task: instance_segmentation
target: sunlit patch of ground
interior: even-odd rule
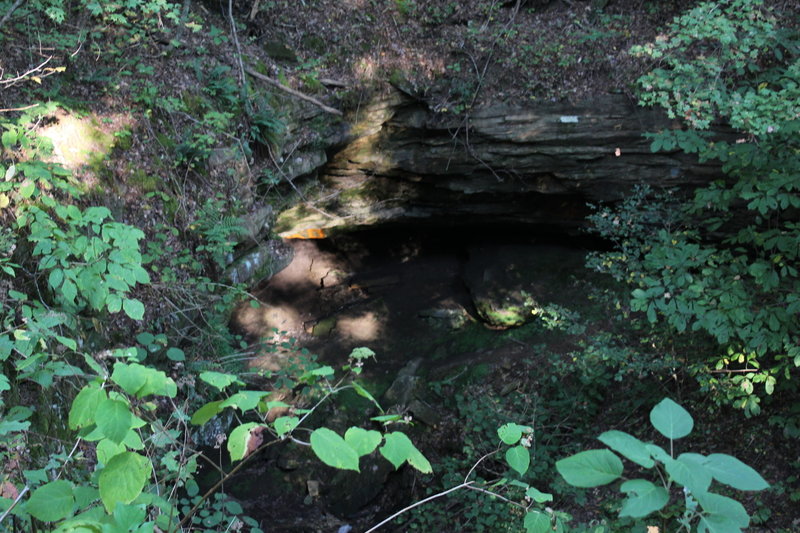
[[[345,339],[361,342],[367,342],[374,341],[380,338],[382,327],[382,320],[373,312],[369,311],[353,317],[342,317],[338,319],[336,326],[337,333]]]
[[[114,147],[118,139],[115,134],[129,128],[132,122],[130,117],[120,114],[109,116],[101,116],[94,114],[78,115],[63,109],[58,109],[52,117],[49,123],[37,131],[39,135],[50,140],[53,146],[52,161],[60,164],[66,168],[74,171],[82,168],[95,166],[106,158]],[[84,183],[89,187],[95,184],[89,183]]]

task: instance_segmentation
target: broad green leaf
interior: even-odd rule
[[[292,431],[296,428],[300,421],[299,417],[291,416],[285,416],[277,418],[274,422],[273,425],[278,436],[282,436]]]
[[[707,457],[706,466],[716,480],[732,487],[738,490],[751,491],[765,490],[770,485],[752,468],[735,457],[725,454],[712,454]]]
[[[669,499],[669,493],[662,487],[656,486],[652,482],[642,479],[628,480],[620,486],[620,490],[628,495],[623,504],[619,516],[624,517],[642,518],[650,514],[663,508],[667,503]]]
[[[3,436],[13,432],[24,431],[28,429],[31,425],[30,421],[21,422],[21,421],[0,420],[0,436]]]
[[[518,443],[522,436],[523,432],[527,427],[513,423],[509,423],[501,426],[497,429],[497,433],[502,442],[508,445],[513,445]]]
[[[142,491],[146,482],[150,475],[152,467],[149,459],[135,452],[124,452],[111,458],[109,462],[100,473],[98,484],[101,499],[107,511],[111,512],[118,502],[125,504],[131,503]]]
[[[78,292],[77,288],[74,282],[66,278],[63,283],[61,290],[61,294],[67,303],[73,304]]]
[[[117,443],[121,443],[131,428],[133,421],[133,417],[128,406],[120,400],[106,399],[99,403],[97,407],[95,423],[104,436],[112,440]]]
[[[124,312],[132,319],[138,321],[143,319],[145,309],[143,303],[136,299],[127,299],[123,299],[122,307]]]
[[[670,439],[678,439],[686,436],[692,431],[694,422],[690,414],[682,407],[669,398],[665,398],[650,411],[650,419],[652,424],[661,434]]]
[[[695,495],[704,512],[710,515],[715,515],[720,517],[724,517],[728,520],[736,527],[741,528],[745,528],[749,526],[750,518],[746,510],[741,503],[731,498],[713,493],[700,494]]]
[[[419,451],[405,434],[401,432],[393,432],[384,435],[385,443],[378,451],[397,468],[399,468],[405,460],[413,467],[423,473],[432,473],[432,468],[429,462]]]
[[[252,430],[257,427],[263,427],[263,424],[252,422],[237,426],[231,433],[228,439],[227,446],[232,461],[238,461],[244,458],[251,444],[251,439],[254,438],[251,434]]]
[[[135,363],[128,364],[120,362],[114,364],[114,370],[112,374],[111,379],[121,387],[129,394],[141,398],[148,395],[155,395],[173,397],[177,394],[177,387],[174,381],[170,378],[162,371]]]
[[[315,430],[311,435],[310,440],[312,449],[319,459],[326,464],[337,469],[341,469],[359,471],[359,457],[356,451],[346,443],[344,439],[336,433],[327,428],[322,427]]]
[[[207,403],[197,410],[191,418],[191,424],[196,425],[202,425],[207,422],[222,410],[220,406],[223,400],[216,401]]]
[[[359,457],[372,453],[380,443],[383,438],[379,431],[367,430],[357,427],[350,427],[346,432],[344,438],[348,445],[355,450]]]
[[[527,487],[525,495],[532,500],[537,503],[545,503],[553,500],[553,495],[549,493],[544,493],[533,487]]]
[[[75,340],[60,335],[56,335],[56,340],[66,347],[73,351],[77,351],[77,343]]]
[[[722,515],[702,515],[697,525],[697,533],[742,533],[742,529],[736,525],[734,521],[727,517]]]
[[[528,449],[523,446],[514,446],[505,451],[505,458],[508,464],[513,470],[517,471],[520,475],[524,475],[527,471],[530,465],[530,453]]]
[[[99,490],[93,487],[84,485],[78,485],[74,490],[75,499],[78,509],[82,509],[88,506],[99,498]]]
[[[211,371],[200,372],[199,378],[203,381],[216,388],[221,391],[222,391],[229,386],[235,383],[244,385],[238,378],[238,377],[232,374],[223,373]]]
[[[90,426],[95,423],[97,409],[100,404],[107,399],[106,392],[97,385],[91,384],[85,386],[78,394],[73,401],[68,418],[68,422],[70,429],[77,429]]]
[[[173,361],[185,361],[185,356],[184,351],[178,348],[172,347],[167,350],[166,354],[169,359]]]
[[[662,463],[672,459],[672,457],[662,448],[654,444],[649,443],[645,445],[652,458]]]
[[[705,467],[702,460],[696,457],[697,454],[683,454],[677,458],[679,459],[666,461],[664,465],[667,472],[673,480],[679,483],[690,490],[695,496],[706,492],[710,485],[712,478],[711,473]]]
[[[72,484],[64,480],[58,480],[46,484],[35,490],[25,506],[25,510],[34,517],[45,522],[51,522],[63,519],[69,516],[73,513],[75,502],[74,494]]]
[[[628,459],[646,468],[651,468],[655,465],[646,446],[642,441],[624,432],[615,430],[611,430],[603,433],[598,438],[599,440]]]
[[[332,367],[325,365],[327,366],[322,366],[311,371],[310,372],[311,375],[324,377],[326,376],[330,376],[334,374],[334,370]]]
[[[96,449],[97,457],[100,463],[106,464],[115,456],[128,450],[125,445],[120,443],[116,443],[109,439],[104,439],[97,443]]]
[[[55,269],[50,272],[48,279],[48,283],[54,290],[58,290],[64,278],[64,274],[63,270],[59,269]]]
[[[556,462],[556,467],[558,471],[567,482],[573,486],[585,488],[600,486],[610,483],[618,478],[622,474],[623,468],[621,460],[610,451],[605,450],[587,450]]]
[[[524,525],[526,533],[552,533],[553,529],[552,529],[550,516],[542,512],[533,510],[526,513],[524,520]]]
[[[256,408],[260,400],[269,394],[269,391],[239,391],[221,403],[219,407],[224,408],[229,407],[238,408],[243,412]]]
[[[144,445],[138,433],[134,429],[130,429],[127,433],[124,439],[123,438],[123,443],[127,448],[135,450],[140,450],[144,449]]]

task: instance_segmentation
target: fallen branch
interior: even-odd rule
[[[21,111],[33,108],[38,106],[41,104],[35,103],[37,104],[32,104],[27,106],[15,108],[8,108],[0,109],[0,113],[4,112]]]
[[[340,110],[327,106],[320,101],[310,96],[289,87],[284,86],[278,81],[268,77],[256,71],[249,67],[245,67],[246,72],[256,78],[266,82],[296,97],[309,102],[319,107],[323,110],[331,114],[342,116],[343,114]]]

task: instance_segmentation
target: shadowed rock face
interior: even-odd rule
[[[501,224],[549,224],[566,231],[583,225],[587,202],[606,202],[618,200],[637,183],[647,183],[659,187],[685,187],[697,185],[718,174],[718,169],[677,153],[652,154],[643,133],[672,127],[663,115],[639,107],[622,95],[605,95],[580,104],[544,103],[524,105],[499,104],[476,110],[466,119],[432,112],[423,105],[395,94],[353,115],[352,141],[332,159],[321,175],[325,189],[314,203],[327,214],[300,209],[281,215],[277,229],[286,232],[313,227],[358,226],[386,222],[410,222],[419,219],[477,222],[476,217]]]

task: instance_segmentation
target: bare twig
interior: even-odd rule
[[[463,483],[419,501],[404,508],[385,519],[365,532],[366,533],[371,533],[402,514],[416,507],[424,504],[435,499],[436,499],[463,488],[467,488],[475,482],[473,481]]]
[[[340,110],[327,106],[317,99],[308,95],[291,88],[283,85],[278,81],[268,77],[248,67],[244,67],[244,71],[256,78],[266,82],[283,91],[296,97],[309,102],[319,107],[326,112],[339,116],[344,115]]]
[[[0,86],[12,86],[33,74],[41,71],[45,66],[54,56],[51,55],[37,66],[30,69],[24,73],[13,78],[2,80],[0,80]],[[42,77],[48,76],[59,70],[63,70],[63,66],[59,68],[50,69],[45,73],[40,76]]]
[[[23,489],[17,496],[14,501],[11,505],[0,517],[0,524],[5,518],[13,509],[23,497],[29,490],[29,487],[26,485]]]
[[[27,106],[15,108],[8,108],[0,109],[0,112],[4,112],[21,111],[33,108],[38,106],[41,104],[35,103],[37,104],[32,104]]]
[[[233,16],[232,7],[232,0],[228,0],[228,15],[231,28],[231,31],[236,49],[236,58],[239,65],[240,73],[240,83],[243,88],[246,87],[246,79],[244,65],[243,65],[241,49],[236,29],[236,24]]]

